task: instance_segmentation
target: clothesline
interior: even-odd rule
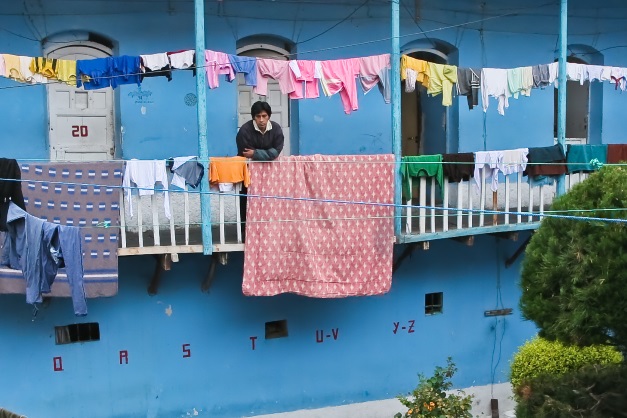
[[[281,92],[293,99],[319,98],[319,84],[325,96],[330,96],[339,93],[346,113],[358,110],[357,95],[355,83],[359,77],[365,94],[378,84],[386,103],[390,103],[390,54],[324,61],[318,60],[281,60],[239,56],[205,49],[205,65],[209,89],[219,87],[219,76],[226,76],[227,81],[233,82],[236,73],[244,73],[246,85],[252,86],[257,94],[267,95],[267,80],[271,78],[279,81]],[[144,77],[164,76],[171,80],[173,70],[195,70],[195,50],[182,50],[147,55],[112,57],[73,61],[0,54],[0,74],[18,81],[33,83],[47,83],[55,79],[68,84],[82,86],[89,90],[124,84],[140,84]],[[484,112],[489,108],[489,96],[498,99],[498,110],[501,115],[509,105],[509,97],[518,98],[520,94],[529,96],[532,88],[544,88],[552,84],[557,84],[558,63],[505,69],[493,68],[473,69],[429,62],[403,55],[401,59],[401,79],[405,81],[406,92],[413,91],[417,82],[426,87],[429,95],[442,95],[444,106],[451,106],[453,94],[467,96],[470,110],[477,105],[480,91]],[[583,83],[587,81],[607,81],[615,83],[616,89],[627,90],[627,68],[568,63],[567,79]]]
[[[374,161],[370,162],[363,161],[349,162],[317,161],[307,163],[309,164],[390,164],[394,165],[401,164],[422,164],[421,162],[409,161],[403,161],[402,159],[389,162]],[[302,161],[283,161],[279,159],[270,161],[260,161],[248,160],[246,164],[302,164]],[[75,163],[83,161],[62,160],[64,161],[45,159],[27,159],[17,158],[18,161],[26,162],[57,163]],[[577,165],[582,163],[564,162],[566,163],[542,162],[527,162],[528,165],[548,166],[555,165]],[[442,161],[441,164],[446,165],[463,165],[469,163],[453,161]],[[603,166],[623,166],[627,167],[627,162],[622,163],[604,163]],[[110,159],[104,161],[115,162],[124,162],[131,161],[131,159]],[[167,163],[168,159],[142,159],[138,161],[163,161]],[[240,164],[237,162],[225,161],[224,164]],[[210,162],[211,158],[208,160],[197,159],[198,162]],[[215,157],[218,158],[230,158],[228,157]]]
[[[572,213],[596,211],[624,211],[627,209],[613,208],[602,208],[590,210],[582,209],[563,210],[559,211],[529,212],[503,211],[474,208],[465,209],[461,208],[447,208],[425,205],[413,205],[375,202],[351,201],[330,199],[302,198],[285,196],[245,194],[235,193],[225,193],[213,191],[188,190],[183,192],[191,194],[205,194],[237,197],[244,196],[250,198],[254,198],[304,201],[322,203],[349,204],[379,206],[434,210],[449,211],[453,210],[467,213],[500,214],[520,215],[549,218],[560,218],[578,220],[603,221],[623,223],[627,223],[627,219],[618,219],[576,216],[569,216],[557,215],[554,213]],[[121,189],[123,186],[108,186],[96,184],[77,183],[69,182],[58,182],[36,181],[30,180],[30,182],[37,183],[43,183],[78,186],[79,185],[86,185],[98,187],[109,187]],[[306,218],[302,219],[294,219],[263,221],[258,222],[286,222],[305,221],[328,220],[339,220],[334,218]],[[97,228],[106,228],[119,227],[119,224],[111,224],[107,226],[102,225]],[[0,181],[28,181],[4,178],[0,178]],[[200,223],[180,223],[174,225],[200,225]],[[94,228],[97,226],[77,226],[77,228]],[[154,191],[154,189],[144,188],[139,188],[141,189]]]
[[[239,56],[205,49],[204,58],[208,88],[213,89],[219,86],[221,76],[225,76],[227,81],[232,82],[235,78],[236,73],[244,74],[245,84],[252,87],[257,95],[266,96],[268,79],[277,80],[282,93],[293,99],[309,99],[320,97],[319,86],[326,97],[339,93],[346,114],[358,109],[356,80],[359,79],[365,94],[378,85],[386,103],[390,103],[390,54],[386,54],[346,59],[321,61],[305,60],[280,60]],[[88,90],[92,90],[128,84],[140,84],[145,77],[164,76],[170,81],[174,69],[195,71],[197,61],[194,50],[178,51],[136,56],[120,56],[76,61],[4,54],[0,55],[0,74],[18,81],[33,84],[56,80]]]

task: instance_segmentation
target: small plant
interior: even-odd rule
[[[452,384],[451,380],[457,369],[451,358],[449,356],[446,367],[436,366],[433,377],[427,377],[422,374],[418,374],[419,380],[418,386],[413,391],[409,397],[403,396],[397,397],[402,404],[409,409],[405,414],[397,413],[393,418],[425,418],[429,417],[438,418],[472,418],[471,410],[473,397],[460,390],[455,393],[446,393],[452,388]]]
[[[590,365],[621,364],[623,360],[621,353],[614,347],[598,345],[583,347],[565,345],[557,341],[550,341],[539,337],[535,337],[520,347],[511,362],[510,375],[510,380],[515,393],[519,396],[523,395],[526,380],[544,375],[560,375],[577,370],[585,366]]]

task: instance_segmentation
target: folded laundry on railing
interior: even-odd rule
[[[498,189],[498,177],[499,165],[502,161],[504,151],[480,151],[475,153],[475,165],[474,180],[478,191],[481,190],[481,170],[485,170],[485,179],[492,178],[491,189],[495,193]]]
[[[562,146],[558,144],[553,146],[529,148],[528,160],[528,164],[524,174],[530,177],[547,176],[557,176],[566,174],[567,170],[565,163],[566,159]]]
[[[403,189],[406,199],[411,199],[412,192],[409,185],[409,178],[424,177],[435,177],[441,188],[443,181],[442,154],[437,154],[435,155],[411,156],[402,157],[401,167],[401,171],[403,179]]]
[[[212,185],[218,185],[220,191],[233,191],[233,185],[237,183],[243,183],[244,187],[248,187],[250,183],[250,177],[245,157],[210,157],[210,176],[209,180]]]
[[[603,164],[607,162],[607,145],[569,145],[566,160],[568,164],[568,173],[581,172],[592,172],[596,170],[596,166],[590,162],[596,159],[599,163]]]
[[[608,144],[607,147],[607,163],[612,164],[617,164],[623,162],[627,162],[627,144]]]
[[[173,174],[171,184],[185,190],[186,184],[194,188],[198,187],[204,175],[204,168],[196,156],[187,156],[185,157],[176,157],[168,161],[168,165],[170,166],[170,170]]]
[[[449,179],[449,181],[454,182],[468,181],[474,174],[474,165],[475,161],[474,157],[474,153],[459,153],[455,154],[443,154],[443,175]]]
[[[168,183],[165,160],[142,160],[132,159],[127,161],[122,185],[125,189],[127,203],[131,218],[133,215],[133,208],[131,196],[132,192],[132,183],[134,183],[138,189],[139,196],[149,195],[153,195],[155,191],[154,188],[155,183],[160,182],[164,188],[164,206],[165,214],[168,219],[171,217],[168,190]]]
[[[506,175],[522,172],[525,170],[528,162],[528,158],[529,148],[520,148],[518,149],[508,150],[504,150],[502,158],[498,165],[499,171]]]

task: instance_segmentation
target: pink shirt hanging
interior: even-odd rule
[[[295,91],[295,76],[289,66],[289,61],[270,59],[265,59],[257,58],[257,85],[254,89],[254,93],[265,96],[267,95],[267,84],[268,78],[276,79],[279,83],[280,89],[283,94],[288,94]]]
[[[379,83],[381,74],[390,67],[390,54],[381,54],[383,55],[368,56],[359,58],[360,66],[359,74],[361,78],[362,86],[365,92],[369,91]]]
[[[353,111],[358,110],[357,90],[356,83],[356,78],[359,74],[360,68],[360,62],[358,58],[334,60],[321,62],[322,74],[322,81],[325,92],[328,96],[339,93],[341,98],[345,113],[349,114]]]
[[[235,77],[235,73],[226,53],[213,51],[209,50],[205,50],[205,63],[208,86],[213,89],[219,86],[219,81],[218,76],[224,74],[228,76],[227,80],[230,82],[234,80]]]
[[[304,60],[291,61],[292,70],[294,65],[296,66],[300,73],[300,76],[295,73],[295,78],[297,82],[295,86],[296,88],[289,96],[290,99],[317,98],[319,97],[319,88],[315,70],[315,65],[316,61]],[[304,88],[304,94],[302,93]]]

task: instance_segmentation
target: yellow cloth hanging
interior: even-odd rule
[[[427,61],[417,59],[410,57],[406,55],[401,55],[401,80],[406,80],[406,69],[411,69],[417,72],[417,76],[416,81],[420,83],[425,87],[429,87],[430,73],[430,68]]]
[[[8,78],[15,79],[13,80],[24,82],[26,81],[20,70],[20,57],[15,55],[9,54],[4,54],[5,68],[5,72],[4,76]]]
[[[41,57],[32,58],[29,68],[32,73],[37,73],[49,78],[57,79],[57,70],[58,60],[54,59],[50,59]]]
[[[453,85],[457,82],[457,66],[431,63],[429,63],[430,78],[427,93],[433,96],[442,94],[442,104],[445,106],[451,106],[452,104]]]
[[[76,60],[65,60],[61,59],[56,61],[58,61],[57,70],[57,79],[69,85],[76,86]]]

